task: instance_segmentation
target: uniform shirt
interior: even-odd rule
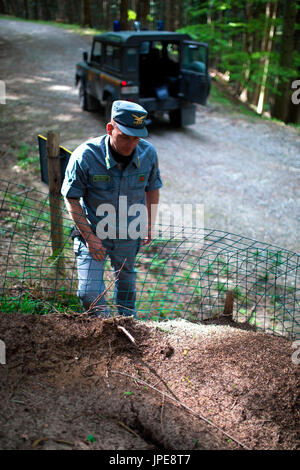
[[[61,192],[64,197],[80,199],[88,221],[95,234],[98,223],[108,215],[104,210],[106,206],[98,207],[103,204],[111,204],[115,210],[116,216],[116,232],[118,237],[120,224],[124,223],[128,226],[137,214],[128,216],[128,208],[134,204],[145,204],[145,193],[162,187],[162,183],[159,170],[157,154],[152,144],[141,138],[130,161],[124,170],[120,169],[109,148],[109,136],[105,135],[85,142],[75,149],[71,156],[67,166]],[[127,200],[123,197],[121,206],[120,200],[121,196],[126,196]],[[121,238],[125,238],[123,230]],[[126,209],[123,205],[126,200]]]

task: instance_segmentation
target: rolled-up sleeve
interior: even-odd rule
[[[160,172],[158,162],[158,158],[156,152],[154,152],[154,158],[152,164],[152,166],[148,182],[145,189],[146,192],[161,188],[163,185],[160,175]]]
[[[68,164],[66,170],[64,179],[61,190],[61,194],[65,197],[70,198],[80,198],[84,195],[86,190],[87,182],[88,177],[87,172],[83,163],[84,152],[80,152],[79,149],[76,149],[71,156]]]

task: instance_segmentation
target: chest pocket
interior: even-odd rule
[[[149,176],[149,172],[145,172],[147,173],[137,173],[133,175],[129,175],[128,178],[128,199],[133,203],[137,202],[137,203],[142,201],[144,197],[145,191]]]
[[[112,201],[114,198],[114,185],[113,180],[111,176],[106,174],[94,174],[90,176],[90,181],[89,181],[92,192],[96,198],[100,201]]]
[[[145,187],[146,187],[149,175],[149,172],[145,172],[147,173],[138,173],[133,175],[129,175],[128,178],[128,187],[131,189],[145,189]]]

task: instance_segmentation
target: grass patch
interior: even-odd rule
[[[282,126],[289,126],[296,129],[300,133],[300,123],[295,124],[291,123],[286,124],[278,119],[265,115],[261,115],[257,113],[254,109],[249,108],[246,104],[235,102],[228,90],[228,93],[222,90],[215,84],[220,80],[216,76],[212,82],[210,94],[208,99],[208,103],[221,105],[223,107],[234,115],[242,114],[249,118],[253,123],[258,119],[271,122],[270,121]]]
[[[80,312],[82,308],[78,299],[77,296],[70,294],[61,295],[59,299],[52,300],[52,299],[45,300],[41,298],[34,298],[28,291],[19,296],[14,296],[4,295],[0,297],[0,309],[1,313],[18,313],[30,315],[32,314],[45,315],[51,313],[67,313]]]
[[[31,145],[25,142],[21,142],[17,148],[16,157],[17,155],[17,163],[19,167],[27,171],[30,171],[36,173],[40,172],[40,166],[38,150],[37,146],[32,147]]]

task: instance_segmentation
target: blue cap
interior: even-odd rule
[[[143,107],[138,104],[128,101],[120,100],[118,101],[114,101],[112,107],[111,118],[116,122],[118,127],[121,131],[123,133],[130,136],[142,137],[146,137],[148,134],[147,128],[145,126],[145,121],[148,113]]]

